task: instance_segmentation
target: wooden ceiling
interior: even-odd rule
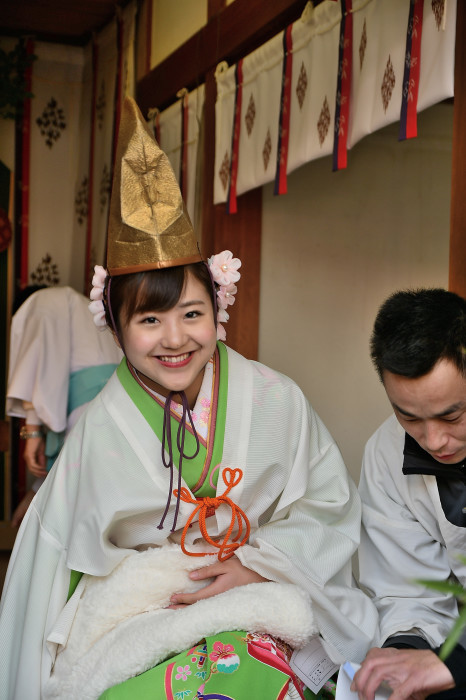
[[[88,42],[93,32],[98,31],[110,21],[115,14],[117,6],[125,6],[129,0],[2,0],[0,14],[0,35],[7,36],[30,36],[40,41],[49,41],[74,45],[83,45]]]

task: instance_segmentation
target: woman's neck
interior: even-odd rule
[[[204,376],[205,368],[202,369],[196,378],[191,384],[191,385],[184,390],[184,393],[187,399],[190,410],[193,410],[201,387]],[[182,403],[181,398],[181,392],[177,392],[167,388],[159,384],[136,369],[137,373],[142,382],[149,388],[164,397],[168,397],[169,393],[173,391],[175,402],[178,396],[181,399],[176,403]]]

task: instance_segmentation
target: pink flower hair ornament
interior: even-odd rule
[[[237,290],[236,283],[241,276],[238,270],[241,266],[241,262],[238,258],[234,258],[230,251],[226,250],[210,257],[207,262],[217,291],[217,338],[222,341],[226,339],[226,332],[222,324],[227,322],[229,318],[226,308],[234,303]],[[90,293],[90,300],[89,309],[93,315],[95,325],[102,328],[106,325],[104,301],[104,293],[105,281],[108,273],[102,266],[96,265],[94,269],[94,275],[92,281],[92,289]]]
[[[233,258],[232,252],[227,250],[210,257],[207,262],[217,290],[217,339],[224,341],[226,338],[226,332],[222,323],[226,323],[229,319],[229,315],[226,310],[228,306],[234,303],[237,290],[235,282],[239,280],[241,276],[238,270],[241,266],[241,261],[237,258]]]
[[[96,326],[103,328],[106,324],[105,313],[105,309],[103,301],[103,297],[105,282],[107,275],[107,271],[102,266],[96,265],[94,268],[94,275],[92,281],[93,286],[90,295],[91,301],[89,305],[89,309],[93,315],[93,319]]]

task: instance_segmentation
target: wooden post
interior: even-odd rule
[[[449,277],[449,289],[466,298],[466,133],[465,128],[466,116],[466,3],[462,0],[457,0],[457,11],[455,62],[454,107],[453,130],[452,165],[451,200]]]

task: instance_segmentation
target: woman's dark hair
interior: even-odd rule
[[[466,377],[466,300],[459,296],[443,289],[418,289],[398,292],[389,297],[380,308],[375,321],[371,341],[371,357],[382,382],[384,370],[410,378],[420,377],[431,371],[438,361],[445,359],[453,363],[462,375]]]
[[[135,313],[144,313],[150,311],[167,311],[176,305],[182,293],[186,283],[188,274],[192,274],[205,288],[212,303],[213,314],[215,320],[215,306],[213,282],[206,264],[202,262],[186,265],[115,276],[111,278],[110,295],[110,300],[113,317],[117,326],[117,331],[121,332],[120,323],[126,326]],[[112,319],[106,302],[106,323],[113,329]]]

